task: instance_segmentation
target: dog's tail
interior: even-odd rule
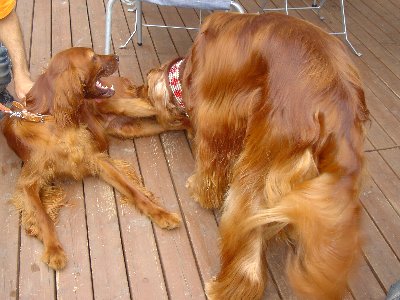
[[[302,155],[289,161],[286,167],[280,170],[271,169],[265,184],[264,194],[266,198],[267,208],[259,210],[251,217],[246,220],[243,232],[248,232],[257,228],[264,227],[265,238],[270,238],[282,231],[294,242],[294,252],[290,257],[287,266],[287,272],[292,285],[299,293],[309,297],[318,294],[325,299],[335,299],[338,295],[338,291],[344,291],[349,273],[359,253],[360,244],[359,229],[360,207],[358,199],[359,176],[360,168],[344,173],[333,171],[320,171],[315,164],[311,151],[305,151]]]

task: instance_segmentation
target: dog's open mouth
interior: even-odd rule
[[[98,92],[100,96],[106,97],[110,97],[114,95],[115,92],[114,87],[113,85],[109,86],[107,84],[103,83],[98,79],[95,84],[97,91]]]

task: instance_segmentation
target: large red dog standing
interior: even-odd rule
[[[360,246],[360,206],[358,197],[363,164],[364,124],[369,117],[359,76],[345,48],[339,40],[307,22],[280,14],[246,15],[215,13],[207,19],[186,58],[181,62],[170,62],[148,75],[148,98],[158,111],[158,121],[167,128],[190,127],[194,136],[196,167],[188,185],[194,198],[205,208],[222,208],[223,212],[220,225],[221,241],[221,269],[215,280],[206,287],[209,298],[214,300],[261,299],[267,281],[267,269],[265,255],[266,241],[279,234],[293,245],[293,252],[288,259],[286,270],[291,283],[298,295],[308,299],[338,299],[344,294],[349,273],[358,255]]]

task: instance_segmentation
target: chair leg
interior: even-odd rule
[[[142,21],[142,1],[140,0],[137,1],[136,14],[136,21],[137,27],[136,29],[138,33],[137,39],[138,37],[138,45],[141,46],[142,44],[142,28],[143,30]]]
[[[245,10],[241,4],[236,1],[231,1],[230,7],[231,5],[231,10],[237,11],[239,13],[245,13]]]
[[[125,43],[119,47],[121,49],[125,49],[128,44],[132,39],[135,34],[137,33],[138,43],[139,46],[142,45],[142,1],[140,0],[136,0],[135,3],[135,19],[134,30],[129,37]]]
[[[112,8],[115,1],[116,0],[109,0],[107,3],[106,11],[105,32],[105,54],[109,54],[111,53],[110,49],[111,45],[111,36],[112,16]]]
[[[358,56],[360,57],[362,54],[356,50],[354,46],[351,43],[348,38],[347,31],[346,20],[344,6],[344,0],[340,0],[341,9],[342,21],[342,33],[345,37],[345,39],[348,44],[351,48],[354,53]]]

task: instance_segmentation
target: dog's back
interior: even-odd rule
[[[193,121],[196,132],[198,168],[196,176],[206,178],[205,183],[194,188],[194,192],[201,198],[224,198],[227,191],[221,226],[223,271],[208,293],[218,299],[246,297],[250,299],[260,292],[260,282],[263,277],[262,259],[250,262],[248,257],[258,257],[255,251],[262,248],[262,240],[283,231],[294,241],[296,249],[287,267],[289,277],[297,292],[311,299],[333,299],[342,295],[345,290],[347,277],[359,250],[359,207],[358,194],[363,164],[364,125],[369,115],[357,70],[340,41],[310,23],[280,14],[244,15],[217,13],[207,19],[189,55],[185,73],[188,104],[195,111]],[[253,273],[240,279],[249,285],[239,284],[234,288],[223,290],[229,280],[231,286],[234,272],[242,273],[247,262],[252,264]],[[224,157],[230,157],[230,163],[224,163]],[[206,187],[211,183],[215,184],[214,188]]]

